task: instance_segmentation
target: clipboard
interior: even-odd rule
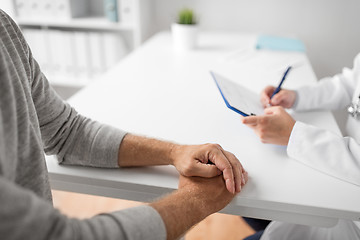
[[[264,109],[260,102],[260,98],[258,94],[224,77],[211,71],[210,72],[216,84],[225,103],[228,108],[245,117],[247,116],[262,115],[264,111]]]

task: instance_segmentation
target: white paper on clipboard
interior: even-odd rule
[[[258,94],[236,83],[235,83],[220,75],[211,71],[210,72],[224,100],[227,107],[243,116],[256,115],[263,115],[264,109],[260,102],[260,98]]]

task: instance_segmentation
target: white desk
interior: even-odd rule
[[[200,34],[200,47],[196,51],[180,54],[173,53],[170,33],[162,33],[155,36],[118,65],[103,78],[75,95],[70,102],[80,113],[105,123],[136,133],[186,144],[197,144],[209,142],[215,142],[232,152],[240,159],[250,176],[249,181],[243,190],[223,212],[233,214],[323,226],[332,226],[340,219],[359,220],[360,214],[360,188],[320,173],[287,157],[285,147],[262,144],[252,131],[242,124],[239,115],[229,110],[225,105],[209,73],[210,69],[223,74],[259,92],[267,84],[278,84],[282,72],[266,73],[254,71],[251,82],[245,72],[249,71],[249,67],[244,67],[237,58],[243,56],[230,53],[253,44],[256,37],[233,34]],[[177,188],[178,174],[172,166],[137,168],[114,170],[65,166],[60,166],[54,161],[47,161],[52,187],[56,189],[141,201],[148,201]],[[274,61],[287,57],[299,60],[303,64],[290,72],[284,87],[293,87],[317,81],[305,54],[296,53],[273,53]],[[295,118],[332,130],[340,134],[333,117],[329,112],[313,112],[294,115]]]

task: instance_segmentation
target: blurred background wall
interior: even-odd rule
[[[140,3],[151,9],[145,13],[151,15],[152,22],[145,27],[146,37],[150,36],[158,31],[170,29],[170,25],[174,20],[178,9],[182,7],[191,7],[198,13],[199,21],[202,30],[210,30],[233,31],[268,34],[300,38],[306,45],[308,55],[316,73],[319,78],[335,74],[341,70],[343,66],[351,67],[353,58],[360,50],[360,13],[360,1],[356,0],[261,0],[157,0],[141,0]],[[10,0],[1,0],[0,6],[14,16]]]
[[[199,16],[199,22],[202,29],[205,30],[237,31],[241,32],[260,33],[284,36],[296,37],[302,40],[305,44],[307,48],[307,53],[314,68],[317,77],[320,78],[338,73],[344,66],[351,67],[353,59],[360,50],[360,1],[356,0],[253,0],[166,0],[155,0],[155,18],[154,31],[169,29],[169,26],[175,17],[178,9],[184,6],[194,8]]]

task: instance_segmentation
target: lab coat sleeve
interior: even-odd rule
[[[353,184],[360,186],[360,146],[353,138],[340,136],[330,131],[322,129],[297,121],[294,126],[291,134],[287,148],[287,152],[290,157],[297,160],[302,163],[319,171]]]
[[[360,53],[354,60],[354,64],[353,69],[344,68],[341,74],[336,75],[332,77],[325,78],[321,80],[315,84],[307,86],[302,87],[296,90],[297,92],[297,100],[295,105],[293,108],[297,111],[309,110],[318,109],[322,109],[331,110],[342,109],[351,103],[352,98],[357,82],[358,77],[356,76],[360,74]]]

